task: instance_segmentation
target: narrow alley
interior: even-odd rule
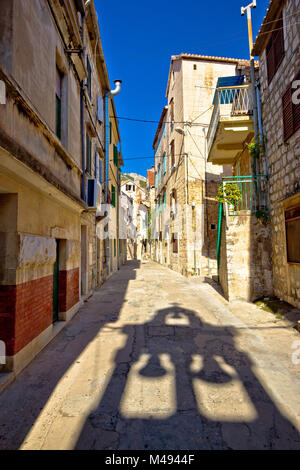
[[[202,283],[196,279],[188,279],[152,261],[130,261],[108,280],[84,305],[73,319],[0,396],[0,449],[175,449],[300,449],[299,366],[292,362],[293,343],[299,339],[299,334],[272,315],[244,302],[233,302],[230,306],[212,284]]]

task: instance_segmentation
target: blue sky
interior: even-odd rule
[[[249,59],[249,51],[246,15],[241,17],[240,8],[250,3],[250,0],[215,0],[183,1],[175,0],[168,2],[161,0],[142,1],[132,0],[123,1],[119,0],[109,1],[95,0],[104,52],[112,87],[114,79],[122,79],[124,85],[120,94],[114,98],[118,116],[149,120],[159,120],[163,106],[166,104],[165,94],[171,55],[178,54],[182,52]],[[157,124],[120,120],[120,129],[122,144],[122,152],[125,164],[123,172],[136,172],[146,176],[146,170],[154,163],[152,144]],[[252,10],[253,30],[255,38],[268,6],[269,0],[257,0],[257,8]]]

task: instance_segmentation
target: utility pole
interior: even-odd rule
[[[251,9],[256,7],[256,0],[253,0],[253,2],[245,7],[241,7],[241,14],[243,17],[246,11],[247,13],[248,33],[249,45],[250,59],[251,81],[252,90],[253,108],[254,121],[255,135],[255,141],[256,145],[259,145],[260,137],[259,135],[258,118],[257,95],[256,91],[255,76],[254,57],[252,56],[253,44],[252,22],[251,13]],[[254,177],[256,173],[256,161],[254,161]]]

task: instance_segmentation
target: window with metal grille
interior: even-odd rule
[[[91,139],[87,131],[86,133],[86,170],[91,176]]]
[[[268,43],[266,49],[267,61],[268,83],[271,82],[281,63],[284,57],[284,45],[283,22],[282,13],[277,23],[275,23],[274,30]]]
[[[294,103],[293,100],[293,93],[294,91],[292,87],[293,82],[300,79],[300,71],[296,76],[293,81],[289,86],[282,98],[282,103],[284,139],[285,143],[300,127],[300,104]]]
[[[291,263],[300,263],[300,245],[299,241],[300,237],[300,205],[288,209],[285,212],[286,240],[287,252],[287,261]]]

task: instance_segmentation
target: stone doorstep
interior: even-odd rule
[[[75,315],[83,304],[83,302],[91,295],[88,295],[83,298],[81,298],[79,302],[66,312],[62,312],[58,315],[60,320],[51,325],[45,330],[42,332],[14,356],[7,356],[7,362],[6,367],[0,366],[0,394],[4,391],[29,364],[54,338],[69,322]]]

